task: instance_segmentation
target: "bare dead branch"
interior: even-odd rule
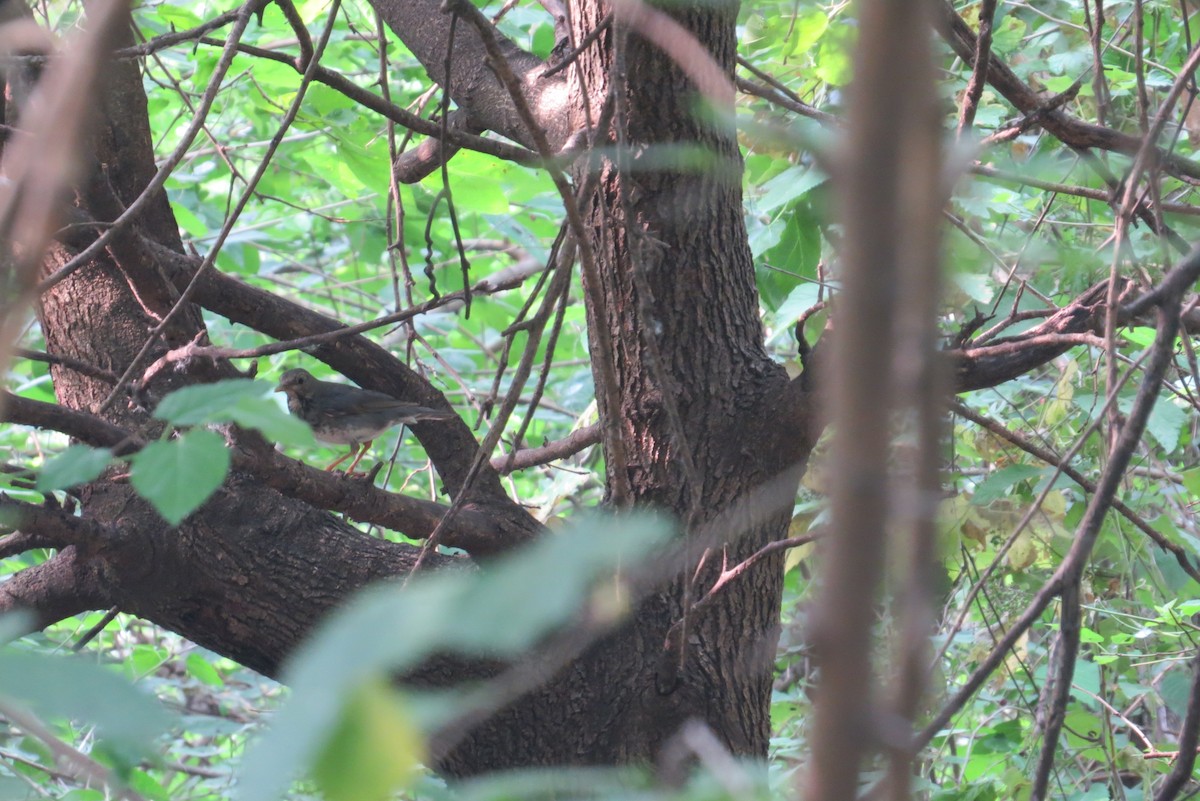
[[[973,62],[973,69],[961,102],[957,129],[960,137],[972,127],[975,115],[986,81],[991,52],[992,29],[997,0],[982,0],[978,13],[979,23],[979,30]]]
[[[79,373],[112,384],[117,383],[118,377],[112,372],[70,357],[22,348],[17,348],[14,353],[19,357],[48,364],[66,367]]]
[[[286,20],[296,35],[300,50],[300,54],[295,63],[297,70],[303,73],[307,71],[314,58],[314,48],[311,38],[302,18],[291,0],[274,0],[282,11]],[[338,9],[334,7],[329,13],[331,17],[336,15]]]
[[[1032,187],[1054,193],[1071,195],[1108,203],[1113,206],[1116,202],[1111,192],[1103,190],[1044,180],[1030,175],[1025,175],[995,168],[978,162],[971,166],[970,171],[975,174]],[[1200,216],[1200,207],[1192,204],[1166,202],[1160,205],[1163,211],[1176,214],[1191,216]]]
[[[599,319],[606,319],[606,300],[601,289],[595,253],[581,214],[576,194],[563,172],[552,164],[551,144],[525,99],[521,85],[508,63],[500,41],[483,15],[475,6],[463,0],[452,0],[454,9],[478,31],[496,73],[503,83],[538,152],[546,162],[549,173],[563,202],[572,234],[576,242],[585,279],[584,288],[592,312]],[[602,420],[606,457],[615,465],[610,474],[616,478],[611,491],[611,501],[620,508],[632,497],[628,481],[628,459],[619,422],[614,418]],[[597,391],[605,397],[605,408],[612,410],[620,408],[616,380],[615,357],[608,337],[597,337],[595,341],[598,370]]]
[[[193,28],[183,31],[173,31],[153,38],[137,46],[122,48],[113,53],[114,58],[123,59],[135,59],[144,57],[185,42],[198,40],[206,34],[231,23],[237,19],[240,10],[232,10],[219,15]]]
[[[491,427],[475,453],[465,481],[469,487],[483,469],[491,469],[488,459],[502,436],[505,425],[520,399],[520,392],[528,380],[546,324],[559,298],[566,294],[571,273],[570,262],[557,263],[564,255],[560,245],[551,256],[555,264],[552,278],[540,308],[530,322],[526,344],[517,367],[512,377],[510,387]],[[420,556],[410,575],[415,575],[427,554],[433,551],[442,535],[442,529],[449,526],[464,504],[466,498],[464,494],[457,497],[438,525],[426,540]],[[560,236],[559,245],[565,239]]]
[[[813,543],[821,537],[823,533],[814,531],[808,534],[791,537],[769,543],[738,563],[721,571],[716,580],[701,597],[694,602],[688,611],[693,616],[692,620],[710,606],[722,591],[730,584],[746,574],[753,566],[771,554]],[[680,618],[671,626],[666,636],[666,651],[676,651],[681,647],[674,642],[684,633],[684,619]]]
[[[503,475],[519,470],[555,461],[572,456],[600,442],[600,424],[591,424],[575,431],[562,439],[537,447],[526,448],[514,451],[509,454],[493,457],[491,466]]]

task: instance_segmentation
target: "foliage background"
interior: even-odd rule
[[[445,200],[452,195],[474,280],[501,273],[526,258],[543,263],[562,216],[549,178],[534,170],[464,151],[449,164],[448,189],[437,172],[417,185],[388,185],[391,158],[410,143],[406,136],[329,88],[316,85],[216,262],[218,268],[352,324],[401,309],[463,281]],[[1171,764],[1156,751],[1170,751],[1188,700],[1200,587],[1135,524],[1135,518],[1193,557],[1199,551],[1194,506],[1200,487],[1197,444],[1197,360],[1186,340],[1120,494],[1131,515],[1109,515],[1086,578],[1084,648],[1052,786],[1063,799],[1143,798]],[[965,170],[945,211],[947,291],[942,322],[948,341],[978,313],[1014,318],[1006,335],[1038,322],[1016,318],[1065,303],[1120,264],[1152,279],[1180,255],[1145,224],[1121,232],[1127,249],[1115,256],[1112,182],[1129,168],[1130,157],[1111,152],[1084,157],[1034,125],[1022,130],[1011,106],[985,87],[972,132],[954,139],[954,115],[971,67],[943,48],[939,57],[951,162]],[[798,371],[794,325],[816,339],[826,316],[812,307],[835,291],[839,225],[833,213],[828,162],[845,96],[856,29],[850,4],[759,0],[743,4],[740,20],[741,89],[776,82],[781,89],[739,96],[746,211],[769,345],[779,360]],[[943,622],[933,641],[941,651],[927,708],[936,710],[1058,565],[1087,499],[1079,484],[1015,444],[957,414],[946,450],[945,498],[940,508]],[[235,791],[246,745],[287,694],[280,686],[139,620],[122,616],[86,645],[87,660],[157,696],[171,712],[170,733],[157,739],[152,760],[122,761],[92,725],[110,713],[84,704],[74,723],[56,722],[57,735],[123,775],[146,798],[219,799]],[[1194,42],[1189,8],[1158,2],[1105,2],[1103,34],[1093,49],[1097,4],[1061,1],[1000,3],[992,50],[1048,98],[1067,91],[1064,108],[1082,118],[1137,135],[1175,79]],[[922,791],[938,799],[1022,798],[1040,742],[1036,712],[1057,617],[1053,608],[923,755]],[[239,55],[202,136],[166,186],[186,240],[204,253],[296,90],[299,75],[290,65]],[[380,335],[486,431],[491,401],[506,389],[523,337],[504,332],[532,290],[532,278],[514,290],[427,315]],[[960,403],[1053,454],[1069,454],[1075,471],[1094,479],[1104,459],[1106,439],[1089,428],[1101,415],[1105,390],[1102,342],[1098,339],[1001,388],[965,394]],[[792,797],[808,751],[812,680],[804,634],[813,576],[820,573],[819,548],[805,546],[790,553],[773,717],[775,733],[766,795]],[[439,100],[422,69],[362,4],[343,5],[323,63],[359,83],[429,112]],[[595,420],[582,303],[569,306],[540,405],[511,419],[505,448],[529,414],[527,444],[557,439]],[[159,151],[169,152],[213,69],[220,49],[190,42],[155,52],[144,64]],[[600,453],[594,448],[552,465],[511,474],[509,487],[545,520],[570,517],[602,500]],[[0,796],[105,799],[56,768],[45,743],[12,726],[0,733]],[[373,453],[388,456],[387,487],[437,496],[436,478],[418,448],[394,435]],[[191,28],[226,10],[223,4],[143,3],[134,14],[143,38]],[[38,470],[68,445],[61,435],[5,425],[0,431],[2,461]],[[1155,182],[1163,220],[1187,242],[1196,239],[1194,184],[1163,172]],[[506,35],[544,57],[554,44],[553,25],[540,6],[517,4],[499,22]],[[1159,142],[1190,159],[1200,134],[1194,78]],[[824,462],[816,460],[797,500],[793,534],[822,530]],[[15,647],[34,654],[63,652],[103,618],[97,613],[54,626]],[[703,798],[736,791],[757,774],[709,760],[684,795]],[[46,365],[17,358],[4,380],[13,393],[54,402]],[[284,52],[296,44],[277,6],[247,33],[247,43]],[[76,3],[46,1],[35,9],[40,21],[65,35],[81,17]],[[1119,333],[1117,363],[1134,366],[1154,332],[1135,324]],[[214,315],[205,316],[213,340],[236,348],[266,341]],[[311,361],[289,352],[259,362],[263,378]],[[327,2],[296,3],[315,36],[327,18]],[[407,791],[418,797],[441,797],[439,780],[425,776]],[[0,474],[14,497],[41,500],[17,475]],[[315,462],[332,455],[301,444],[288,451]],[[1117,402],[1127,412],[1138,382],[1136,369]],[[470,790],[481,795],[516,792],[497,782]],[[0,569],[13,573],[39,556],[8,559]],[[20,344],[40,350],[40,333],[32,324]],[[883,643],[892,623],[883,605],[877,633]],[[628,792],[596,780],[593,795]],[[974,28],[978,5],[958,7]],[[314,788],[301,782],[291,795],[308,798]]]

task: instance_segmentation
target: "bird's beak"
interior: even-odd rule
[[[282,384],[278,384],[274,389],[273,391],[276,392],[287,392]]]

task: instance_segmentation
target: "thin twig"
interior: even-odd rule
[[[247,205],[254,195],[255,188],[266,172],[275,153],[299,112],[308,89],[312,82],[312,76],[332,32],[341,0],[334,0],[326,26],[314,55],[307,67],[292,101],[255,172],[227,217],[218,235],[190,281],[173,306],[153,330],[141,349],[131,361],[118,382],[96,412],[101,413],[115,401],[124,385],[130,381],[163,332],[188,308],[202,277],[214,263],[221,249]],[[244,30],[247,20],[240,19],[235,31]],[[223,56],[232,52],[231,46]],[[143,192],[139,199],[148,196]]]
[[[1193,658],[1191,666],[1193,673],[1188,702],[1184,720],[1180,731],[1178,755],[1170,773],[1155,796],[1154,801],[1173,801],[1191,779],[1196,758],[1198,741],[1200,737],[1200,653]]]
[[[60,769],[87,785],[99,785],[105,787],[117,797],[130,801],[147,801],[143,796],[122,784],[108,768],[56,737],[50,729],[36,717],[4,699],[0,699],[0,714],[38,740],[48,748]]]
[[[250,0],[239,9],[235,23],[223,45],[224,49],[215,67],[195,115],[181,135],[180,140],[139,195],[97,239],[51,275],[41,281],[37,288],[39,293],[47,291],[98,255],[121,230],[139,218],[142,212],[152,199],[157,197],[167,179],[184,157],[203,125],[220,89],[221,83],[237,52],[237,44],[254,14],[270,0]]]
[[[959,137],[971,129],[982,93],[985,85],[991,49],[993,22],[996,6],[996,0],[982,0],[978,12],[979,28],[972,73],[968,81],[960,109],[957,128]]]
[[[493,457],[491,466],[503,475],[522,469],[570,457],[600,442],[600,428],[598,424],[591,424],[575,431],[562,439],[537,447],[515,450],[509,454]]]

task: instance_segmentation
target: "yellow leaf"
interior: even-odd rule
[[[381,676],[366,681],[353,691],[313,768],[313,779],[330,801],[388,801],[399,788],[409,784],[418,772],[424,756],[424,745],[421,735],[396,690]]]

